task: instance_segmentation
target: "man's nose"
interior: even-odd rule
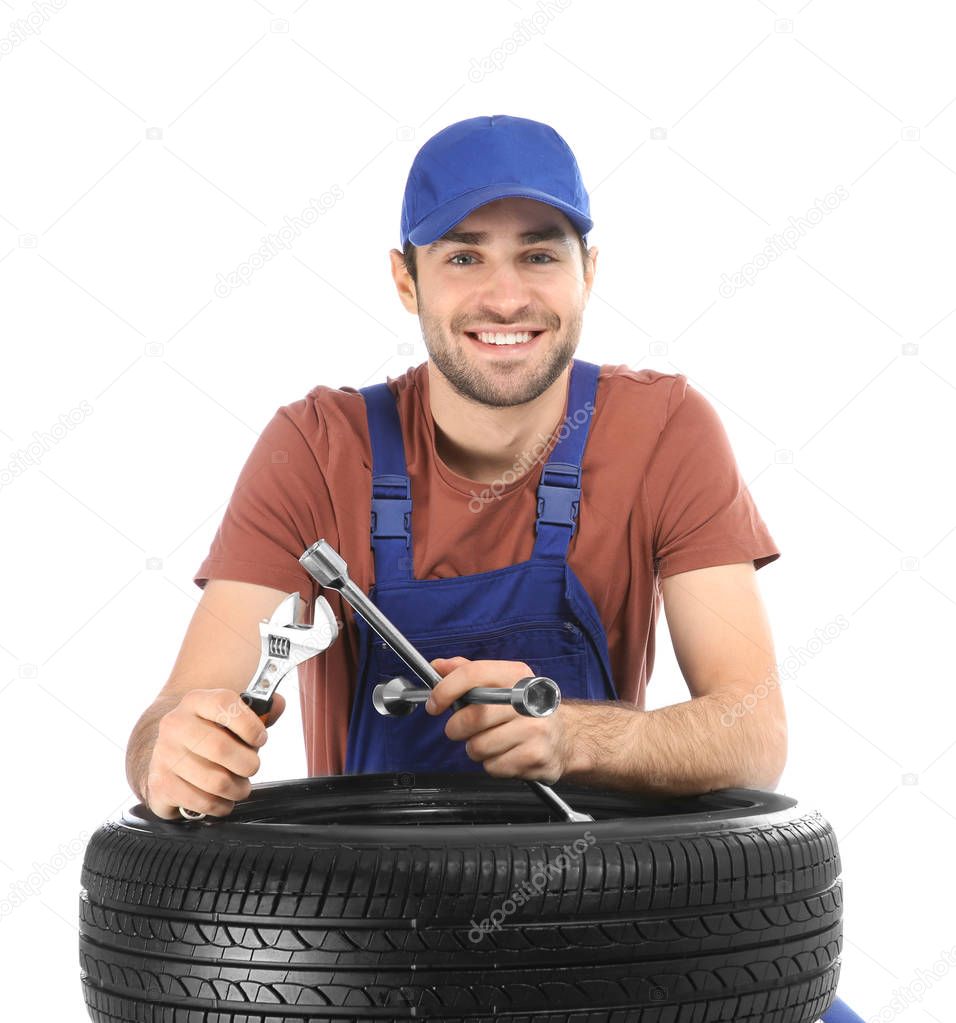
[[[511,259],[503,259],[489,265],[487,270],[478,284],[478,293],[489,308],[498,308],[502,315],[511,318],[511,310],[521,308],[529,303],[533,290],[532,285],[520,264]]]

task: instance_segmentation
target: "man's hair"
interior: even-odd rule
[[[416,246],[409,240],[407,240],[403,250],[403,256],[406,269],[417,288],[417,275]],[[589,250],[581,234],[576,231],[574,233],[577,239],[581,253],[582,265],[585,269],[587,267]]]

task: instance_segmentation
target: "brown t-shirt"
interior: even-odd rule
[[[570,542],[567,560],[593,600],[607,635],[613,677],[620,698],[644,708],[646,686],[654,665],[655,630],[661,598],[660,578],[699,568],[752,560],[757,570],[781,556],[742,479],[721,420],[708,401],[688,384],[686,375],[602,364],[583,462],[578,527]],[[300,400],[279,408],[266,426],[241,471],[220,527],[193,581],[201,587],[211,578],[250,582],[300,594],[310,611],[320,589],[343,627],[332,646],[297,669],[309,775],[341,774],[344,769],[347,730],[358,670],[358,635],[351,607],[334,591],[319,587],[297,561],[306,548],[323,537],[344,557],[352,578],[366,594],[374,580],[370,534],[371,454],[364,399],[355,387],[318,385]],[[540,458],[518,457],[506,484],[492,488],[454,473],[438,456],[429,401],[427,361],[386,382],[397,398],[411,486],[414,578],[431,579],[487,572],[529,559],[533,548],[536,493],[543,465],[558,439],[557,422]]]

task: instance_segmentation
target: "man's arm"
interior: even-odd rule
[[[569,781],[658,794],[694,794],[729,787],[775,789],[787,757],[787,727],[769,623],[756,582],[752,561],[684,572],[662,579],[664,609],[676,657],[693,699],[644,713],[620,704],[568,700],[559,710],[566,709],[569,761],[562,777]]]

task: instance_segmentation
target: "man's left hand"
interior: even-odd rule
[[[465,751],[471,760],[482,763],[485,770],[494,777],[516,777],[554,783],[571,767],[575,744],[574,738],[577,719],[572,706],[563,701],[551,715],[541,718],[519,715],[511,705],[469,704],[451,715],[444,729],[448,739],[465,742]],[[478,686],[509,688],[521,679],[536,674],[525,662],[497,660],[469,660],[463,657],[433,659],[431,663],[443,678],[434,687],[426,708],[427,713],[441,714],[468,690]]]

